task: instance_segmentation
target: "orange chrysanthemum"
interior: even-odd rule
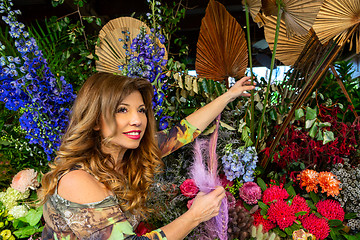
[[[318,191],[318,186],[317,188],[318,181],[318,177],[319,173],[314,170],[306,169],[299,174],[298,179],[299,181],[300,179],[300,186],[303,187],[305,186],[307,192],[314,191],[316,194]]]
[[[334,196],[339,194],[339,190],[342,190],[339,187],[340,182],[334,174],[330,172],[320,172],[318,178],[319,184],[322,190],[322,193],[326,192],[328,197],[329,196],[332,195],[334,198]]]

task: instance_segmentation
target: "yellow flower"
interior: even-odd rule
[[[10,238],[12,235],[10,230],[6,229],[4,230],[0,233],[0,237],[1,235],[3,240],[7,240],[10,239]]]

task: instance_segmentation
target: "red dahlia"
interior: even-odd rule
[[[302,219],[309,214],[311,209],[310,208],[306,202],[305,198],[302,197],[298,195],[296,196],[295,196],[292,202],[291,207],[293,208],[294,212],[294,213],[303,212],[307,212],[307,214],[298,216],[299,219]]]
[[[316,204],[317,210],[320,214],[329,220],[337,219],[343,221],[344,219],[345,214],[344,209],[343,209],[338,201],[327,199],[328,200],[320,201]]]
[[[293,208],[288,205],[284,200],[278,200],[278,201],[271,204],[268,210],[267,215],[269,216],[269,220],[273,222],[278,224],[279,228],[283,230],[287,227],[291,226],[294,222],[296,219],[295,213]]]
[[[330,230],[330,228],[326,219],[317,217],[315,214],[312,214],[307,217],[306,217],[301,221],[304,228],[306,229],[316,237],[317,239],[322,240],[326,238],[329,234]]]
[[[265,204],[269,204],[267,203],[272,202],[275,200],[283,200],[288,198],[289,196],[289,195],[285,189],[280,187],[276,185],[274,185],[269,188],[268,188],[263,192],[263,196],[262,199]]]
[[[253,225],[256,226],[262,225],[263,227],[264,232],[267,232],[272,229],[276,227],[276,224],[272,222],[267,219],[264,219],[262,215],[260,213],[261,210],[259,209],[253,214],[254,220]]]

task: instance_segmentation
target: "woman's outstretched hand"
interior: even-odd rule
[[[234,84],[225,94],[230,97],[229,98],[230,102],[236,99],[237,97],[241,96],[248,97],[252,95],[250,93],[246,93],[246,91],[250,91],[254,89],[256,84],[255,81],[253,85],[251,82],[251,77],[243,77]]]
[[[193,203],[188,211],[188,213],[192,215],[194,220],[198,222],[198,224],[202,222],[207,221],[216,216],[220,213],[219,212],[222,200],[225,196],[225,191],[223,187],[219,186],[217,186],[213,191],[207,194],[203,192],[199,192],[195,198]]]

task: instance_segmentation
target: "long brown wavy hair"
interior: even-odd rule
[[[143,215],[151,211],[146,206],[149,188],[153,181],[154,174],[161,170],[162,164],[160,157],[160,151],[155,140],[155,121],[152,107],[153,87],[147,79],[126,77],[107,73],[96,73],[87,80],[79,91],[71,112],[69,125],[63,137],[62,142],[54,162],[50,164],[51,170],[42,177],[42,187],[38,193],[41,204],[45,203],[50,195],[54,194],[59,178],[68,171],[80,165],[91,173],[120,199],[120,204],[124,211],[135,211]],[[94,130],[100,123],[100,117],[103,116],[108,125],[112,127],[114,137],[116,129],[115,112],[124,98],[136,90],[141,93],[147,112],[147,126],[143,137],[138,148],[126,150],[122,160],[116,162],[109,154],[105,154],[101,149],[102,144],[111,143],[111,137],[103,140],[99,131]]]

